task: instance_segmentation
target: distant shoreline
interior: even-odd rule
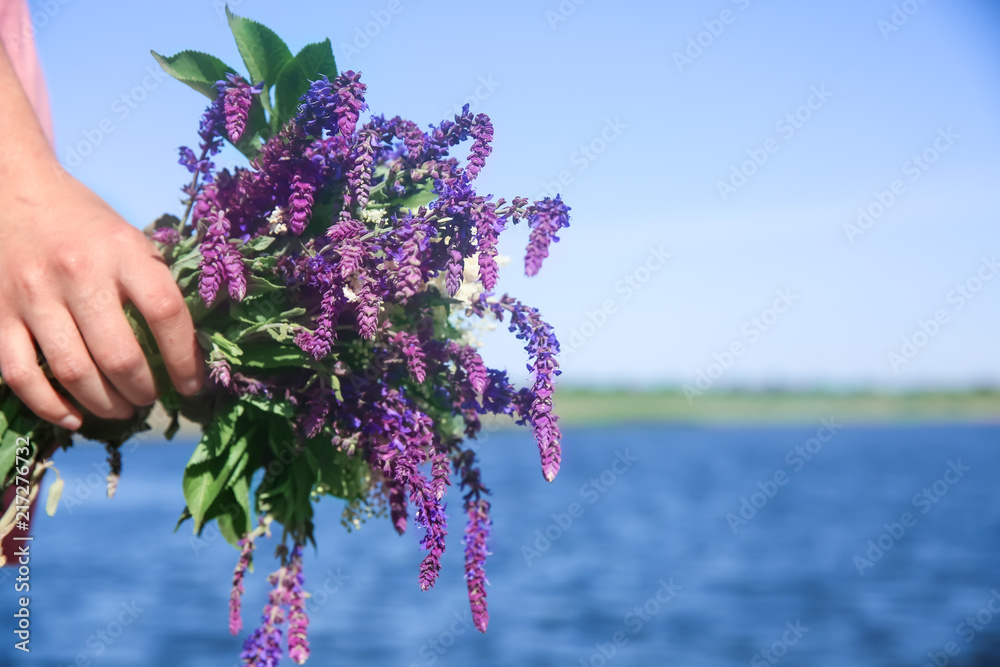
[[[707,392],[690,400],[679,390],[637,390],[572,388],[556,390],[554,408],[562,426],[592,426],[637,423],[708,425],[784,425],[811,424],[831,417],[842,423],[867,424],[1000,423],[1000,391],[922,391],[909,393],[794,391],[753,391]],[[197,425],[182,419],[178,438],[198,438],[201,432]],[[484,427],[504,429],[514,427],[512,420],[484,415]],[[151,420],[155,432],[161,433],[168,419],[158,407]]]
[[[573,389],[557,389],[554,405],[562,423],[568,425],[612,424],[637,421],[648,422],[701,424],[787,424],[810,423],[833,416],[843,422],[880,424],[885,423],[1000,422],[1000,391],[989,390],[967,391],[921,391],[908,393],[793,391],[751,391],[709,392],[688,398],[679,390],[630,391],[626,390]]]

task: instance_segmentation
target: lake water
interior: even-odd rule
[[[524,665],[612,665],[708,667],[731,665],[1000,666],[1000,530],[998,426],[842,427],[738,428],[648,426],[566,429],[564,465],[555,484],[543,482],[530,433],[494,432],[480,448],[486,482],[494,492],[494,533],[488,570],[491,625],[486,636],[473,631],[465,598],[459,509],[437,589],[419,592],[417,531],[398,537],[385,519],[348,534],[339,524],[340,502],[326,500],[317,508],[319,553],[307,553],[306,586],[314,591],[311,637],[314,665]],[[8,610],[0,653],[2,665],[207,666],[236,666],[243,637],[232,638],[226,629],[229,582],[237,553],[220,538],[192,539],[188,527],[171,534],[182,503],[178,480],[192,443],[152,443],[127,453],[119,495],[111,502],[86,480],[104,460],[98,447],[80,447],[57,457],[68,486],[59,512],[36,522],[31,565],[32,654],[15,651]],[[256,572],[248,576],[243,623],[255,627],[265,598],[273,540],[258,552]],[[9,568],[0,585],[2,610],[15,609],[14,579]]]

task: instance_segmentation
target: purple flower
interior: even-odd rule
[[[172,245],[178,243],[180,240],[180,236],[177,230],[171,227],[160,227],[155,230],[151,236],[152,240],[153,240],[164,245]]]
[[[536,275],[548,253],[549,244],[559,240],[556,234],[561,228],[569,226],[569,212],[570,208],[563,203],[558,194],[554,199],[547,197],[543,200],[535,203],[532,211],[528,216],[529,224],[532,229],[529,239],[525,261],[525,269],[528,276]]]
[[[451,462],[447,451],[443,448],[439,447],[435,451],[431,458],[432,475],[431,482],[431,490],[434,497],[439,501],[443,499],[447,489],[450,484],[451,466]]]
[[[419,338],[417,336],[403,332],[397,332],[390,340],[399,347],[406,359],[408,369],[410,374],[416,382],[423,383],[426,377],[426,367],[425,354],[420,344]]]
[[[227,359],[219,352],[213,351],[209,361],[210,377],[214,382],[226,388],[230,387],[231,381],[231,368]]]
[[[343,290],[339,285],[332,283],[324,293],[320,306],[320,313],[316,320],[317,325],[314,332],[310,332],[304,329],[300,329],[295,338],[295,344],[318,360],[324,359],[332,348],[332,342],[335,338],[337,324],[344,305]]]
[[[504,228],[503,220],[497,216],[495,205],[478,196],[472,203],[470,209],[472,217],[476,224],[476,231],[478,242],[478,260],[480,281],[487,291],[492,291],[495,287],[498,278],[499,270],[495,258],[498,253],[497,247],[498,235]]]
[[[485,560],[489,553],[487,545],[491,523],[489,516],[490,503],[480,499],[467,504],[467,525],[465,531],[465,569],[468,595],[475,625],[480,632],[486,633],[489,617],[487,607],[485,586],[488,582],[485,575]]]
[[[349,240],[342,243],[338,248],[340,255],[338,266],[340,276],[344,281],[349,280],[360,271],[361,263],[365,256],[365,250],[361,242],[353,240]]]
[[[445,280],[446,290],[451,297],[457,293],[461,286],[464,269],[464,259],[462,253],[454,249],[449,252],[451,258],[447,264],[445,269],[446,273]]]
[[[277,667],[282,655],[282,627],[286,621],[283,605],[287,604],[287,596],[283,580],[288,570],[284,566],[268,577],[273,587],[269,595],[269,600],[263,609],[261,625],[246,639],[240,658],[244,663],[253,667]]]
[[[216,88],[220,90],[216,98],[206,109],[200,122],[199,135],[202,140],[200,147],[205,155],[213,155],[220,152],[223,140],[222,134],[225,130],[225,92],[219,87],[225,84],[221,81],[216,83]]]
[[[426,532],[421,541],[421,547],[428,552],[420,566],[419,579],[421,590],[429,590],[435,583],[441,568],[441,557],[445,549],[447,530],[447,517],[444,512],[444,506],[420,474],[413,474],[410,480],[410,501],[417,507],[415,518],[418,524],[426,528]]]
[[[461,114],[456,115],[454,121],[443,121],[437,128],[433,128],[426,142],[429,157],[438,158],[447,155],[448,149],[468,139],[471,135],[471,131],[476,122],[469,110],[469,105],[465,104]]]
[[[461,345],[451,340],[449,350],[455,358],[457,363],[464,372],[471,388],[477,393],[483,392],[487,384],[487,370],[479,354],[473,347],[466,345]]]
[[[378,315],[380,302],[379,296],[375,290],[371,279],[367,277],[364,281],[358,295],[358,320],[359,332],[362,337],[370,340],[374,339],[377,326]]]
[[[483,293],[473,309],[481,313],[488,309],[502,322],[506,311],[510,314],[510,330],[515,333],[517,338],[526,341],[525,348],[533,362],[527,366],[534,376],[532,389],[522,389],[517,400],[517,408],[522,420],[527,420],[531,424],[540,453],[543,475],[547,481],[553,481],[559,470],[561,459],[561,432],[557,424],[557,417],[552,411],[552,400],[554,392],[554,377],[560,373],[555,356],[559,351],[559,344],[550,325],[542,320],[537,309],[524,306],[521,302],[506,295],[491,304],[487,299],[487,295]]]
[[[224,98],[223,108],[225,116],[225,128],[229,139],[235,144],[244,133],[248,119],[253,95],[262,92],[262,82],[252,87],[241,77],[231,74],[227,78],[229,82],[222,87]]]
[[[427,450],[434,447],[433,420],[413,406],[397,389],[382,388],[382,401],[372,406],[361,429],[369,439],[372,453],[371,463],[373,468],[382,470],[396,488],[390,485],[390,505],[393,509],[393,521],[400,533],[405,525],[405,515],[400,508],[402,488],[409,488],[409,501],[416,509],[414,521],[426,531],[421,541],[422,548],[428,552],[420,566],[419,581],[422,591],[433,586],[440,570],[447,532],[447,520],[443,505],[437,496],[438,484],[429,483],[419,467],[428,457]]]
[[[346,220],[351,217],[351,212],[355,207],[363,209],[368,202],[376,142],[379,138],[380,134],[378,130],[370,124],[366,124],[359,133],[359,137],[356,147],[353,167],[347,177],[347,186],[345,190],[344,202],[341,217]]]
[[[228,240],[230,225],[224,214],[212,212],[204,219],[209,223],[205,238],[200,247],[202,258],[200,264],[201,274],[199,282],[199,292],[206,305],[212,305],[222,285],[227,285],[229,294],[233,300],[240,301],[245,297],[247,286],[247,271],[240,253]]]
[[[211,171],[214,167],[214,163],[207,159],[198,159],[192,149],[186,147],[180,147],[179,152],[180,156],[178,163],[186,167],[190,173],[198,173],[204,176],[206,181],[212,181]]]
[[[485,164],[486,159],[492,151],[491,142],[493,138],[493,126],[487,114],[478,114],[471,128],[470,133],[474,139],[469,160],[469,164],[466,171],[470,179],[474,179]]]
[[[336,90],[336,106],[335,111],[338,126],[342,135],[349,136],[353,134],[361,111],[366,107],[365,100],[366,85],[360,82],[360,73],[348,70],[339,75],[333,83]]]
[[[303,96],[296,121],[307,133],[319,138],[323,136],[324,129],[332,135],[339,131],[344,137],[350,137],[354,133],[360,113],[365,107],[365,84],[360,82],[360,75],[352,71],[345,71],[332,82],[324,75],[319,79],[311,83],[310,88]]]
[[[394,297],[397,302],[404,303],[419,292],[424,279],[423,273],[424,257],[428,244],[426,234],[422,229],[418,230],[409,219],[405,218],[397,233],[397,237],[401,242],[398,251],[393,254],[393,258],[396,262],[397,266]]]
[[[303,178],[300,174],[295,173],[292,180],[292,191],[288,203],[290,214],[290,230],[297,236],[302,234],[305,229],[312,211],[313,203],[313,195],[315,188],[313,184]]]
[[[354,238],[363,234],[367,231],[365,226],[361,222],[351,219],[341,219],[332,225],[328,230],[327,235],[332,243],[338,243],[350,238]]]
[[[308,401],[306,407],[307,411],[300,421],[300,426],[306,438],[314,438],[320,434],[324,425],[330,409],[330,405],[332,397],[325,392],[319,392]]]
[[[426,136],[416,123],[401,118],[397,116],[386,123],[386,132],[391,135],[403,141],[403,144],[406,149],[406,154],[410,161],[418,164],[421,160],[426,140]]]
[[[304,664],[310,656],[310,650],[307,634],[309,620],[305,610],[306,595],[303,589],[304,581],[302,569],[302,545],[296,544],[292,551],[286,575],[283,581],[286,588],[286,600],[289,606],[288,655],[297,664]]]
[[[229,629],[232,635],[238,635],[243,626],[241,616],[241,598],[244,592],[243,580],[247,569],[252,562],[254,541],[247,535],[239,541],[241,548],[241,553],[234,571],[232,582],[232,588],[229,607]]]
[[[408,514],[406,501],[405,486],[402,484],[391,480],[386,482],[388,489],[388,502],[390,509],[391,521],[398,534],[403,535],[407,526],[407,518]]]

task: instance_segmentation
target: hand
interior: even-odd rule
[[[143,314],[156,340],[174,386],[185,396],[197,393],[202,384],[203,363],[189,311],[170,272],[154,245],[89,189],[61,169],[53,156],[43,155],[0,183],[0,376],[37,416],[75,431],[83,417],[70,401],[55,391],[37,364],[34,343],[38,344],[55,378],[86,409],[101,418],[122,419],[132,416],[135,406],[150,405],[157,397],[152,371],[122,310],[123,303],[130,302]]]

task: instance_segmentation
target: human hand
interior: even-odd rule
[[[50,154],[26,160],[27,164],[0,180],[0,377],[34,413],[44,419],[75,431],[83,421],[79,410],[52,387],[37,363],[34,342],[38,344],[54,377],[85,409],[104,419],[128,419],[136,406],[150,405],[156,398],[156,387],[151,369],[121,306],[130,301],[144,317],[160,349],[167,372],[179,392],[188,396],[199,392],[203,378],[203,362],[189,311],[170,272],[153,244],[85,186],[65,172]]]

